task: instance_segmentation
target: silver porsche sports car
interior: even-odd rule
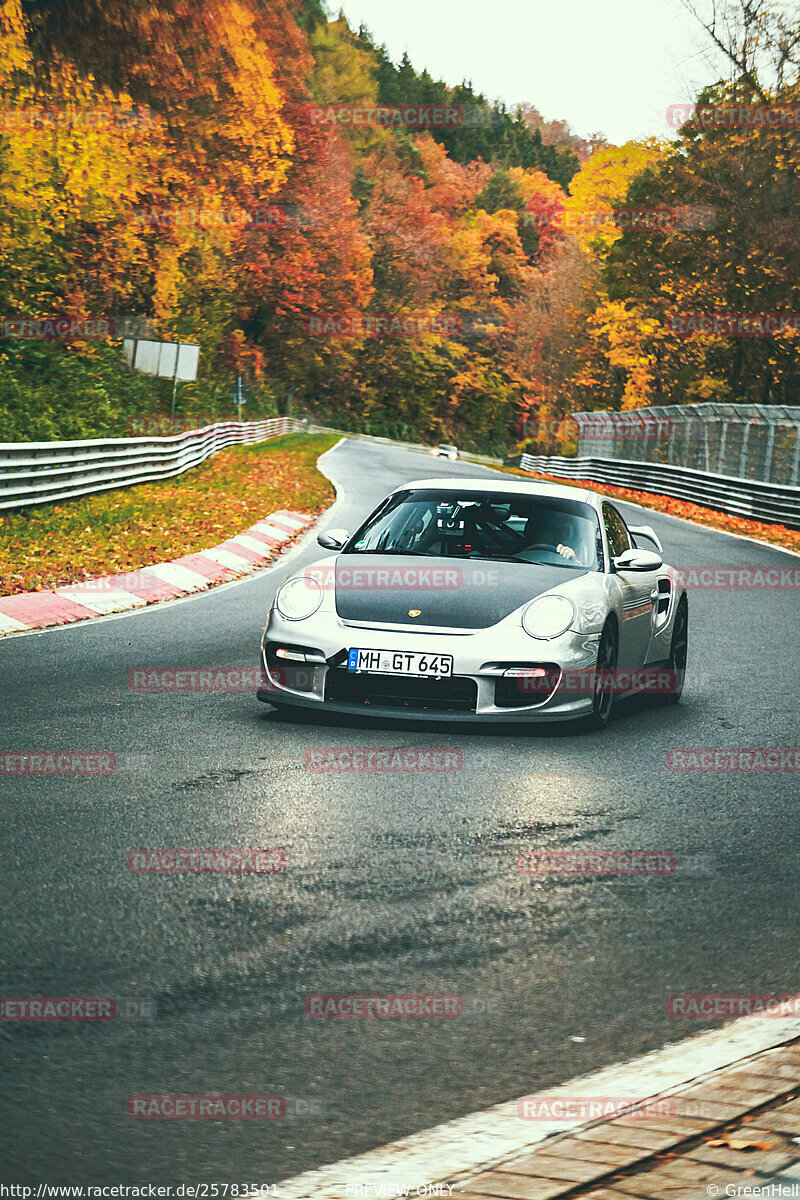
[[[651,527],[628,527],[614,504],[596,492],[520,479],[419,480],[394,489],[354,533],[334,528],[318,535],[319,545],[330,553],[285,582],[278,592],[262,639],[263,683],[257,697],[274,705],[404,718],[423,712],[438,719],[538,722],[580,718],[586,728],[605,728],[617,696],[655,691],[674,704],[682,692],[687,653],[688,603],[680,576],[662,561],[660,541]]]

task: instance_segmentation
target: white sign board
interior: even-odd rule
[[[124,354],[129,365],[137,370],[147,374],[184,381],[196,380],[199,357],[199,346],[195,344],[166,342],[143,339],[125,338],[123,344]]]
[[[169,342],[161,342],[157,374],[161,377],[173,378],[175,375],[177,360],[177,344]]]
[[[178,380],[191,381],[196,379],[199,359],[199,348],[198,344],[178,343],[177,367],[176,376]]]

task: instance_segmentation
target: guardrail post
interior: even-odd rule
[[[744,428],[740,460],[740,469],[739,473],[741,478],[746,478],[746,471],[748,447],[750,428],[751,422],[747,420]]]
[[[772,466],[774,447],[776,428],[776,422],[770,421],[769,426],[763,473],[762,479],[767,482],[771,481]]]
[[[800,424],[795,429],[795,447],[793,459],[793,463],[791,477],[791,486],[797,486],[799,481],[798,477],[800,474]]]
[[[730,420],[723,420],[717,464],[717,474],[724,474],[724,468],[728,428],[730,424]]]

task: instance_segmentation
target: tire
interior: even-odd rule
[[[609,620],[603,628],[598,649],[592,713],[584,719],[583,726],[584,730],[598,732],[606,729],[610,721],[614,702],[613,678],[609,677],[609,673],[614,671],[617,665],[618,647],[618,640],[615,626]]]
[[[675,618],[668,662],[668,667],[675,675],[675,683],[671,691],[666,694],[665,701],[666,705],[674,705],[678,703],[683,692],[688,648],[688,603],[683,596],[678,605]]]

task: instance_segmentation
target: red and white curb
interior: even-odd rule
[[[107,576],[54,589],[24,593],[0,598],[0,636],[56,625],[61,625],[139,608],[161,601],[185,596],[251,573],[267,564],[281,547],[293,540],[317,519],[307,514],[283,510],[270,515],[243,532],[210,549],[123,574]]]
[[[552,1134],[576,1130],[591,1122],[572,1117],[532,1123],[519,1118],[516,1099],[445,1123],[368,1152],[278,1182],[274,1195],[280,1200],[344,1200],[348,1197],[444,1196],[449,1196],[452,1183],[493,1167],[513,1154],[532,1150]],[[643,1100],[660,1098],[702,1077],[800,1036],[800,1017],[769,1018],[750,1016],[730,1021],[717,1030],[701,1033],[630,1061],[605,1068],[550,1089],[530,1089],[539,1098],[633,1097]],[[257,1200],[257,1193],[249,1193],[241,1200]]]

